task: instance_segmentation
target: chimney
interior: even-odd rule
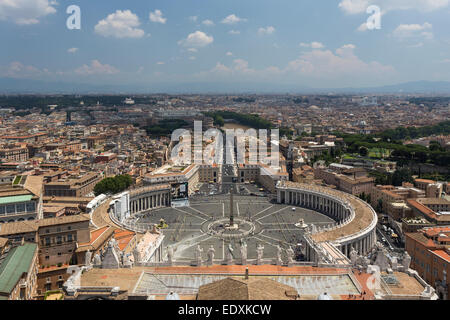
[[[245,280],[248,280],[249,278],[249,271],[248,267],[246,267],[245,272]]]

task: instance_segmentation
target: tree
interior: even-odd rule
[[[367,156],[369,151],[368,150],[366,147],[360,147],[359,152],[359,153],[361,156],[365,157]]]
[[[128,175],[117,175],[119,176],[105,178],[95,185],[94,190],[94,194],[97,196],[101,194],[114,194],[123,191],[133,184],[133,179]]]
[[[413,183],[414,182],[414,178],[413,180],[410,170],[405,168],[403,168],[395,171],[392,176],[392,184],[395,186],[401,186],[403,182],[409,182]]]
[[[376,210],[376,212],[381,213],[383,212],[383,203],[382,199],[379,199],[377,203]]]

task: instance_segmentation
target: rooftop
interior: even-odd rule
[[[35,253],[37,249],[37,244],[33,243],[25,243],[25,244],[14,248],[10,251],[5,259],[0,266],[0,294],[4,294],[9,295],[20,279],[22,277],[23,273],[27,273],[29,270]]]

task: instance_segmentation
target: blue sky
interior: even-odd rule
[[[0,39],[2,46],[0,53],[0,77],[101,84],[151,85],[158,82],[187,83],[281,83],[318,88],[375,86],[417,80],[450,81],[450,0],[339,0],[335,1],[299,0],[167,0],[161,1],[117,0],[0,0]],[[66,10],[72,4],[81,8],[81,30],[68,30],[66,26],[67,15]],[[371,5],[377,5],[381,11],[381,29],[367,30],[365,23],[370,15],[365,10]]]

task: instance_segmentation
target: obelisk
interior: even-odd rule
[[[230,227],[233,227],[234,226],[234,222],[233,205],[233,185],[230,190]]]

